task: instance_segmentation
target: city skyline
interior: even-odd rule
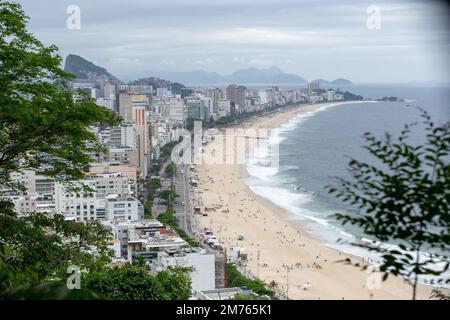
[[[448,30],[443,27],[449,13],[436,2],[403,1],[361,4],[283,0],[218,0],[118,1],[24,0],[25,4],[0,0],[0,300],[178,300],[164,306],[164,312],[180,315],[272,315],[271,300],[425,300],[450,300],[450,162],[450,87]],[[212,300],[219,300],[221,308],[207,306]],[[195,300],[193,308],[179,300]],[[229,304],[227,300],[247,301]]]
[[[56,44],[64,57],[71,53],[80,55],[93,62],[104,67],[124,81],[152,75],[152,72],[168,72],[201,70],[228,75],[239,69],[278,67],[288,73],[294,73],[309,80],[320,78],[331,80],[343,77],[357,83],[384,83],[432,81],[450,82],[449,67],[450,55],[449,34],[446,22],[448,11],[438,1],[395,1],[374,3],[365,1],[355,5],[343,0],[339,5],[328,1],[315,2],[307,1],[241,1],[213,2],[193,1],[188,4],[178,1],[161,2],[149,1],[135,1],[124,6],[121,1],[97,2],[78,1],[76,5],[80,8],[80,29],[67,29],[68,9],[72,1],[57,1],[47,0],[42,3],[20,0],[30,20],[30,30],[48,44]],[[370,29],[367,25],[367,20],[371,15],[369,5],[376,5],[380,10],[380,26]],[[41,11],[42,6],[46,6],[49,10]]]

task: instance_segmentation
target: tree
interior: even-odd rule
[[[191,279],[188,274],[191,268],[179,267],[170,267],[166,269],[159,272],[154,276],[154,280],[162,289],[159,298],[165,300],[187,300],[191,295]]]
[[[100,150],[95,134],[89,129],[90,125],[115,124],[119,123],[120,119],[115,113],[97,105],[85,96],[79,94],[76,100],[66,82],[74,77],[60,68],[62,58],[58,55],[56,46],[45,46],[25,29],[28,20],[19,4],[0,1],[0,172],[0,185],[18,187],[9,177],[10,173],[28,169],[53,177],[65,176],[66,180],[83,178],[85,169],[92,160],[89,154]]]
[[[146,219],[150,218],[152,214],[152,210],[154,195],[155,191],[161,187],[161,182],[159,178],[153,178],[149,180],[151,181],[146,182],[147,197],[146,198],[144,206],[145,213],[145,217]]]
[[[175,164],[171,162],[171,163],[166,166],[165,171],[170,177],[173,177],[175,175],[177,168],[176,164]]]
[[[165,160],[171,157],[172,150],[180,141],[172,141],[168,143],[161,147],[160,154],[162,159]],[[180,139],[181,140],[181,136]]]
[[[380,271],[384,272],[383,281],[390,273],[412,279],[413,293],[411,298],[416,299],[419,276],[427,275],[439,276],[449,269],[450,235],[450,165],[448,160],[450,152],[450,122],[440,125],[433,123],[427,112],[422,110],[423,124],[425,126],[426,140],[423,145],[414,146],[407,143],[412,125],[406,125],[396,142],[387,133],[384,140],[378,139],[368,132],[363,135],[368,144],[365,148],[381,163],[377,166],[352,159],[348,165],[352,180],[338,178],[338,187],[329,186],[328,190],[338,198],[355,206],[358,210],[358,215],[343,214],[339,213],[334,216],[344,224],[349,223],[361,227],[364,233],[375,239],[372,243],[356,243],[354,244],[379,253],[382,259]],[[376,242],[398,243],[398,248],[386,247]],[[450,279],[442,279],[438,282],[449,282]],[[430,254],[420,254],[425,251]]]
[[[164,190],[159,193],[159,197],[167,202],[169,206],[171,206],[174,199],[178,196],[176,192],[173,188],[165,190]]]
[[[161,187],[161,182],[159,178],[152,178],[149,183],[149,189],[150,189],[154,191],[155,191]]]
[[[276,297],[275,292],[267,287],[265,283],[261,280],[257,278],[255,279],[250,279],[241,274],[235,264],[231,263],[227,263],[228,281],[228,287],[246,287],[250,289],[258,295],[266,295],[273,299]]]
[[[146,266],[140,263],[131,265],[128,263],[123,266],[97,270],[83,275],[82,282],[82,288],[91,290],[96,293],[101,297],[107,299],[132,300],[187,300],[191,295],[191,281],[188,274],[188,270],[184,268],[171,268],[158,272],[155,276],[150,275]]]
[[[57,178],[64,176],[66,180],[76,179],[84,177],[84,171],[91,160],[89,153],[99,150],[95,135],[89,128],[93,125],[116,124],[121,120],[118,116],[105,108],[98,106],[83,95],[78,95],[76,100],[66,82],[74,77],[60,69],[62,58],[58,55],[56,46],[45,46],[25,29],[28,19],[18,3],[0,2],[0,186],[24,190],[24,186],[12,180],[9,174],[29,169],[50,177]],[[109,255],[106,246],[109,232],[97,222],[92,222],[82,225],[66,221],[59,215],[51,216],[32,214],[25,220],[18,217],[11,202],[0,198],[0,289],[7,291],[22,285],[33,285],[49,279],[60,279],[70,262],[87,268],[107,262]],[[92,246],[97,248],[97,253],[90,253],[87,249]]]
[[[105,228],[97,221],[90,221],[85,224],[76,224],[70,221],[66,221],[62,215],[49,216],[40,214],[31,214],[27,220],[17,219],[12,202],[0,201],[0,291],[7,292],[22,286],[33,286],[51,280],[58,281],[67,278],[66,270],[69,265],[76,265],[83,269],[91,269],[106,265],[110,260],[111,252],[107,247],[107,242],[110,237],[110,231]],[[85,249],[94,246],[98,252],[92,253]]]

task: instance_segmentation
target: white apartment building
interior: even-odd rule
[[[186,109],[183,100],[179,98],[171,98],[163,100],[158,100],[155,105],[157,113],[163,120],[167,120],[175,122],[184,122],[186,117]]]
[[[121,173],[104,173],[102,174],[92,175],[89,180],[95,180],[95,187],[96,195],[97,199],[102,199],[109,195],[113,195],[112,194],[124,197],[131,195],[136,191],[136,182],[129,179],[129,177],[124,175]]]
[[[333,90],[328,90],[327,93],[327,101],[335,101],[336,99],[335,91]]]
[[[110,128],[110,134],[109,145],[119,147],[128,147],[136,150],[137,144],[136,127],[133,122],[124,122],[119,126]]]
[[[13,203],[17,212],[22,213],[28,213],[35,212],[37,207],[37,196],[33,195],[34,196],[26,195],[24,196],[18,196],[8,197]]]
[[[261,100],[262,105],[263,104],[266,104],[268,101],[267,97],[267,93],[266,90],[259,90],[258,92],[258,96]]]
[[[97,98],[96,103],[97,105],[102,106],[110,110],[114,110],[115,108],[115,99],[113,98]]]
[[[171,94],[168,88],[157,88],[156,91],[157,89],[157,94],[156,94],[158,98],[166,98]]]
[[[317,95],[310,95],[309,98],[310,103],[315,103],[323,101],[323,96]]]
[[[97,208],[97,197],[95,191],[87,191],[83,189],[75,190],[70,189],[69,186],[59,182],[55,183],[55,208],[57,213],[62,214],[67,217],[73,217],[76,222],[83,222],[89,220],[93,220],[97,218],[96,212]],[[75,183],[76,187],[80,188],[83,184],[94,190],[95,190],[95,180],[82,180]]]
[[[115,85],[110,83],[106,83],[103,87],[103,94],[104,98],[111,98],[114,100],[115,95],[116,91],[116,87]],[[113,103],[113,108],[111,109],[114,109],[114,105]]]
[[[184,122],[186,117],[186,109],[183,100],[178,98],[170,98],[169,101],[169,120],[172,121]]]
[[[107,127],[102,130],[95,131],[99,142],[103,145],[110,145],[111,133],[111,128],[109,127]]]
[[[10,174],[11,180],[12,180],[22,184],[26,189],[29,195],[35,194],[42,195],[52,195],[54,192],[54,182],[51,178],[37,174],[32,170],[24,170],[21,172],[15,172]]]
[[[144,207],[136,198],[132,197],[106,197],[105,202],[106,220],[113,221],[135,221],[144,219]]]
[[[162,253],[159,254],[157,262],[155,264],[158,271],[162,270],[170,266],[191,267],[190,277],[192,281],[192,294],[195,295],[198,291],[215,289],[215,254],[206,254],[205,249],[198,252],[184,253],[172,256]]]
[[[230,113],[230,100],[226,99],[219,99],[217,103],[218,103],[218,111],[217,109],[218,116],[219,118],[228,116]]]

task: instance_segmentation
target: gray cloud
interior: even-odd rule
[[[448,11],[436,1],[360,1],[344,1],[242,0],[187,1],[177,0],[154,1],[134,0],[123,1],[51,0],[21,0],[25,10],[30,17],[30,29],[47,43],[55,43],[61,50],[62,54],[75,53],[106,67],[113,73],[124,79],[147,75],[152,70],[183,71],[200,69],[228,73],[243,67],[265,67],[276,65],[288,72],[293,72],[309,79],[345,77],[357,82],[399,82],[415,80],[433,80],[450,81]],[[72,3],[81,7],[81,30],[67,30],[66,25],[66,7]],[[367,7],[374,4],[381,8],[381,30],[370,30],[366,28]]]

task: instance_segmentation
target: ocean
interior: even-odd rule
[[[249,176],[246,181],[252,191],[261,196],[267,198],[287,211],[290,219],[301,221],[301,225],[311,234],[328,245],[341,251],[362,257],[376,264],[379,260],[376,255],[351,244],[356,238],[365,238],[360,229],[353,226],[343,226],[330,216],[336,212],[356,214],[355,208],[336,199],[325,190],[325,186],[336,183],[335,177],[349,178],[347,167],[350,157],[375,164],[374,159],[362,146],[366,143],[362,137],[363,133],[368,131],[381,138],[387,131],[394,137],[398,136],[405,123],[421,122],[420,113],[416,106],[426,109],[436,123],[450,121],[450,87],[405,87],[353,86],[346,89],[352,92],[374,99],[386,96],[395,96],[406,100],[403,102],[367,102],[355,104],[345,104],[326,108],[304,115],[298,115],[280,127],[279,150],[279,169],[267,168],[267,149],[262,146],[253,153],[248,162],[247,169]],[[418,144],[424,141],[424,132],[418,125],[413,131],[408,142]]]

